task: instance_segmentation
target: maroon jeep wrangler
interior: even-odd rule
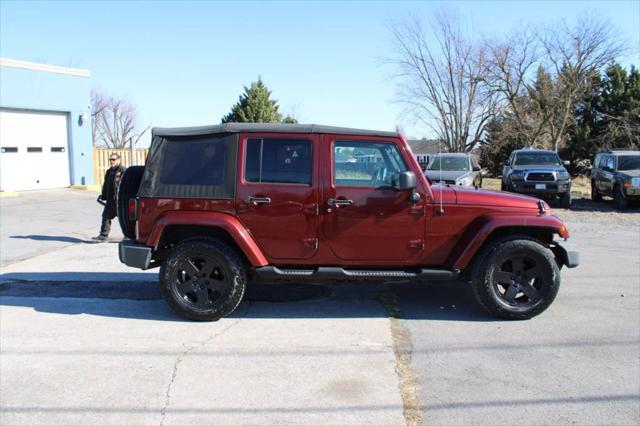
[[[248,281],[350,281],[469,280],[478,301],[490,314],[509,319],[528,319],[544,311],[554,300],[560,284],[560,267],[578,265],[578,253],[565,250],[553,237],[569,238],[568,230],[543,201],[526,196],[429,183],[403,137],[397,133],[310,125],[258,124],[231,123],[220,125],[177,129],[155,128],[146,167],[130,167],[121,180],[118,204],[120,223],[126,238],[119,245],[120,260],[127,265],[143,269],[160,266],[160,286],[163,297],[175,312],[191,320],[216,320],[232,312],[241,301]]]

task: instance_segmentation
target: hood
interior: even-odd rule
[[[441,172],[437,170],[426,170],[425,174],[431,182],[436,182],[441,180],[448,181],[453,181],[466,175],[471,173],[468,171],[443,171]]]
[[[640,169],[636,169],[634,170],[630,170],[618,171],[618,174],[621,175],[625,175],[631,177],[640,177]]]
[[[539,199],[532,197],[511,193],[487,190],[480,189],[478,190],[471,188],[456,186],[452,189],[455,191],[458,205],[485,206],[500,207],[519,208],[539,210]]]

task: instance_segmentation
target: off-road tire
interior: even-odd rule
[[[601,202],[602,200],[602,195],[600,194],[594,181],[592,179],[591,184],[591,200],[597,202]]]
[[[561,195],[560,201],[561,207],[566,209],[570,209],[572,200],[571,192],[570,189],[569,189]]]
[[[548,308],[555,298],[560,287],[560,271],[553,252],[539,241],[527,236],[509,236],[495,241],[483,248],[476,258],[471,272],[472,286],[475,297],[481,306],[490,314],[500,318],[512,320],[520,320],[529,319],[541,313]],[[536,259],[541,268],[544,282],[541,286],[541,299],[530,306],[513,306],[504,301],[499,294],[494,283],[494,273],[498,271],[504,260],[510,256],[518,256],[523,255]]]
[[[621,210],[626,210],[628,207],[628,203],[629,205],[628,199],[626,199],[622,193],[622,189],[618,184],[614,189],[614,205],[616,209]]]
[[[125,170],[125,172],[121,178],[117,195],[117,217],[124,236],[131,239],[135,239],[135,221],[129,219],[128,214],[128,207],[129,199],[136,197],[138,192],[145,168],[144,166],[131,166]]]
[[[162,264],[159,275],[160,279],[160,288],[162,296],[174,312],[187,319],[197,321],[215,321],[228,315],[235,310],[242,300],[247,284],[247,269],[244,262],[236,251],[225,243],[216,239],[196,238],[182,241],[176,245]],[[200,308],[194,305],[185,298],[180,296],[176,281],[187,261],[193,256],[209,255],[211,259],[228,279],[226,286],[228,292],[221,295],[220,299],[206,308]]]

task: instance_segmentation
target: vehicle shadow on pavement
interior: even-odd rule
[[[28,239],[36,241],[51,241],[71,243],[96,243],[96,241],[91,240],[87,240],[74,237],[67,236],[51,235],[14,235],[9,238],[16,239]]]
[[[252,303],[249,310],[239,307],[231,317],[274,319],[370,318],[394,316],[400,319],[419,320],[474,321],[494,321],[476,303],[467,283],[406,283],[332,284],[249,284],[242,304]],[[0,306],[15,306],[30,307],[39,312],[73,315],[85,314],[110,317],[168,321],[184,321],[171,311],[161,297],[155,274],[113,273],[41,273],[38,278],[35,273],[13,273],[0,275]]]
[[[633,204],[624,210],[620,210],[616,209],[612,200],[594,201],[593,200],[586,198],[573,199],[570,210],[580,211],[599,212],[605,213],[614,212],[624,214],[635,214],[640,213],[640,204]]]

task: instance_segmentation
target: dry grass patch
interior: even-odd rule
[[[580,176],[572,179],[571,191],[573,198],[590,198],[591,191],[590,186],[590,181],[588,177],[584,176]],[[491,190],[500,191],[501,182],[501,178],[483,178],[482,188]]]

